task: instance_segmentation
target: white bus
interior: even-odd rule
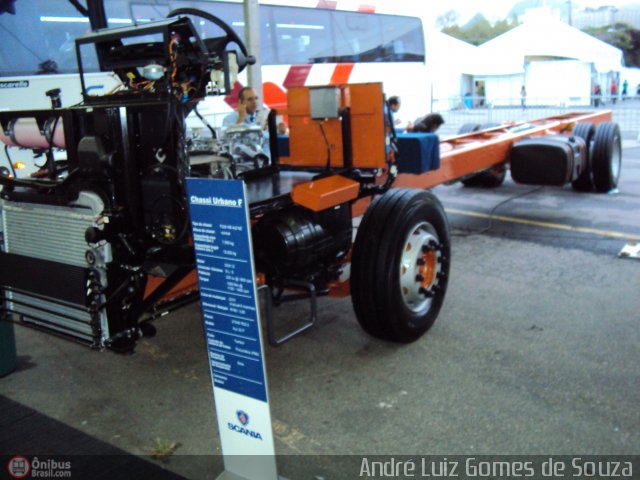
[[[383,82],[386,96],[398,95],[403,98],[401,118],[408,121],[428,113],[430,105],[430,81],[425,62],[425,44],[422,23],[418,17],[392,15],[376,12],[374,5],[324,0],[283,0],[261,4],[259,9],[260,31],[260,52],[249,52],[259,58],[262,65],[263,101],[267,107],[280,110],[286,107],[286,89],[291,86],[370,82]],[[63,107],[81,102],[81,89],[77,71],[74,39],[90,30],[89,21],[68,0],[31,0],[14,4],[15,14],[0,14],[0,28],[3,32],[0,53],[0,110],[25,110],[50,108],[50,101],[44,92],[60,87]],[[128,25],[162,19],[175,8],[190,7],[206,11],[220,18],[234,28],[240,37],[244,38],[243,5],[238,1],[128,0],[104,1],[109,27]],[[200,112],[216,125],[235,105],[234,94],[223,97],[211,97],[200,104]],[[96,94],[106,93],[118,84],[116,76],[97,72],[97,60],[88,66],[83,58],[84,69],[96,71],[89,78],[89,90]],[[220,35],[217,26],[195,18],[195,23],[203,38]],[[248,83],[244,71],[235,89]],[[1,151],[0,168],[9,162]],[[11,159],[15,163],[18,152],[11,152]]]

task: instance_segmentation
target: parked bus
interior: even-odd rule
[[[258,57],[262,65],[263,101],[267,107],[282,110],[286,107],[286,89],[295,86],[371,82],[383,82],[386,96],[399,95],[406,99],[400,113],[403,120],[413,120],[429,111],[430,82],[425,62],[425,44],[422,23],[418,17],[392,15],[375,12],[375,6],[346,2],[284,0],[259,6],[260,36],[260,52],[249,52]],[[23,110],[49,108],[50,101],[45,92],[60,87],[63,106],[68,106],[82,101],[74,39],[90,31],[89,21],[67,0],[33,0],[15,4],[15,14],[0,14],[0,27],[4,32],[0,52],[0,110]],[[174,9],[188,7],[200,9],[215,15],[233,27],[238,35],[244,39],[243,4],[237,1],[129,0],[111,0],[104,3],[109,27],[147,22],[164,18]],[[200,104],[200,112],[215,126],[221,124],[222,119],[237,103],[233,93],[225,97],[210,97]],[[84,69],[96,72],[88,76],[88,93],[103,94],[117,86],[118,79],[107,73],[97,71],[96,57],[83,60]],[[203,38],[220,35],[219,27],[194,17],[194,22]],[[235,92],[248,81],[244,72],[235,86]],[[15,165],[19,152],[12,152],[11,157]],[[200,121],[194,118],[188,124],[197,125]],[[0,165],[5,166],[9,161],[3,157]]]

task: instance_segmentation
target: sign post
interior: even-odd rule
[[[206,342],[225,469],[219,479],[278,479],[269,404],[266,372],[264,360],[247,203],[244,183],[239,180],[190,179],[187,184]]]

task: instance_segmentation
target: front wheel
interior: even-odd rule
[[[446,291],[450,264],[450,236],[447,218],[439,201],[433,194],[425,191],[409,189],[394,189],[375,200],[365,214],[360,225],[353,249],[351,282],[352,300],[358,321],[366,332],[380,339],[407,343],[417,340],[434,324],[443,303]]]

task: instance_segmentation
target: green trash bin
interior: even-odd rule
[[[14,326],[9,317],[0,317],[0,377],[3,377],[9,374],[15,370],[17,362]]]

